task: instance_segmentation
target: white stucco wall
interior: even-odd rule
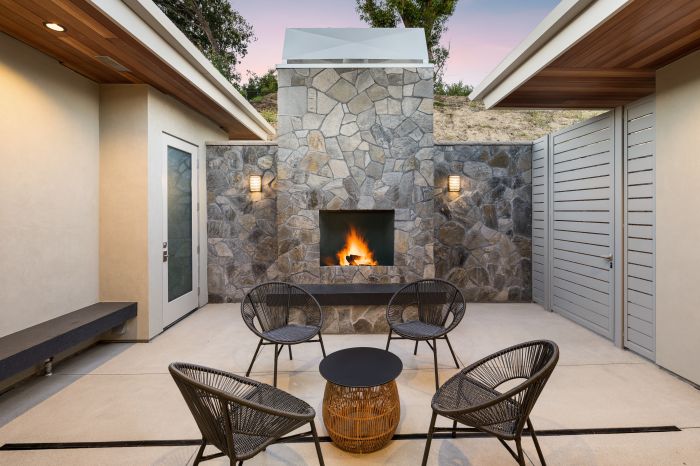
[[[65,68],[49,57],[0,32],[0,277],[0,337],[95,303],[98,298],[98,193],[99,161],[99,90],[98,85]]]
[[[101,185],[101,284],[100,295],[102,300],[134,300],[138,302],[139,312],[136,328],[129,326],[123,338],[148,340],[163,330],[163,266],[162,257],[163,227],[163,159],[165,152],[164,132],[198,146],[200,199],[204,207],[200,209],[200,238],[201,250],[199,267],[200,305],[206,304],[206,198],[205,141],[227,139],[226,133],[210,120],[172,98],[146,85],[102,85],[101,90],[101,158],[102,162]]]
[[[148,188],[148,109],[147,105],[148,89],[147,85],[101,85],[100,92],[100,301],[135,301],[139,304],[136,322],[129,322],[123,338],[148,340],[149,290],[148,250],[147,246],[149,213],[147,204]]]
[[[700,230],[700,195],[698,189],[700,185],[700,52],[696,52],[657,71],[657,91],[656,100],[657,122],[656,194],[656,331],[657,343],[656,356],[658,364],[700,385],[700,297],[697,292],[700,281],[700,248],[697,243]]]

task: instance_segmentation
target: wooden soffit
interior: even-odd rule
[[[593,30],[495,105],[496,107],[549,108],[609,108],[629,103],[655,92],[655,78],[656,70],[700,48],[700,0],[634,0],[597,28]]]
[[[0,0],[0,31],[5,33],[54,58],[70,69],[98,83],[122,84],[147,84],[177,99],[213,121],[226,131],[231,139],[264,139],[264,133],[271,129],[255,123],[256,115],[250,113],[250,109],[243,109],[244,118],[237,118],[232,112],[232,105],[227,109],[135,37],[120,24],[108,17],[90,1],[76,0]],[[44,22],[54,22],[66,27],[65,32],[54,32],[44,26]],[[127,9],[125,5],[118,6]]]

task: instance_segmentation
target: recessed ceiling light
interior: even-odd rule
[[[57,23],[51,22],[43,22],[44,26],[49,29],[56,32],[65,32],[66,30],[67,29],[63,26]]]

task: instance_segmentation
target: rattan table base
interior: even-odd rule
[[[370,387],[346,387],[327,382],[325,390],[323,405],[323,420],[332,440],[340,449],[355,453],[368,453],[376,451],[384,447],[393,437],[400,419],[400,402],[396,384],[393,380],[386,384]]]

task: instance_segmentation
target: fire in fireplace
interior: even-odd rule
[[[347,266],[348,265],[366,265],[375,266],[379,264],[374,258],[373,252],[369,247],[365,239],[352,224],[345,237],[345,242],[344,246],[336,255],[339,265]]]
[[[393,265],[394,247],[394,210],[340,211],[326,211],[319,211],[320,239],[320,266],[364,266]]]

